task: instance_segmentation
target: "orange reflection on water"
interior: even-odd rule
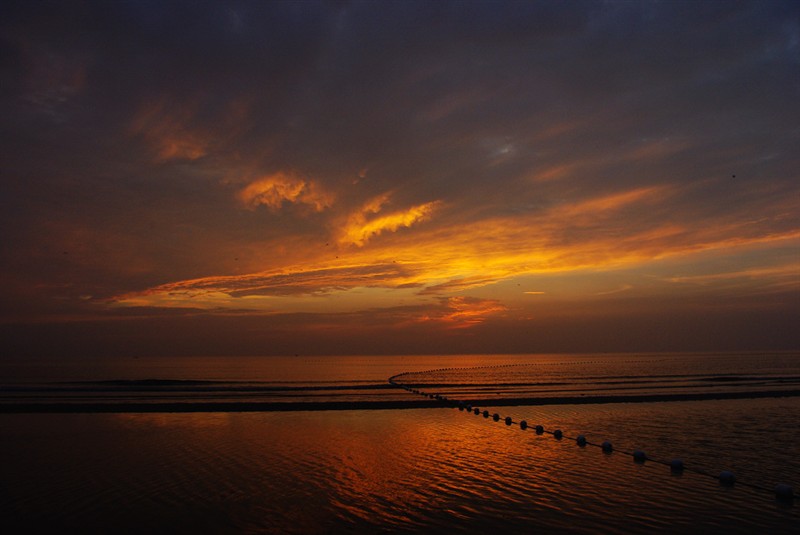
[[[233,413],[215,412],[211,413],[187,413],[178,415],[171,413],[122,413],[109,415],[115,422],[129,428],[151,427],[156,428],[176,428],[176,422],[179,422],[178,428],[184,428],[200,430],[231,425]]]
[[[677,415],[707,414],[707,405],[624,406],[618,415],[606,407],[485,408],[502,416],[498,421],[451,408],[230,414],[64,415],[3,415],[4,452],[16,460],[7,471],[13,506],[30,518],[43,511],[77,532],[78,523],[107,533],[122,524],[138,531],[257,532],[316,532],[437,531],[461,527],[470,532],[486,532],[501,526],[507,531],[526,532],[534,525],[545,525],[545,531],[570,532],[577,521],[583,533],[610,524],[633,508],[642,512],[635,533],[652,532],[647,516],[688,525],[696,519],[707,521],[708,510],[785,527],[796,519],[775,517],[753,493],[739,488],[729,493],[716,492],[717,483],[693,473],[673,478],[665,466],[655,463],[636,464],[622,451],[627,445],[616,437],[647,432],[642,415],[663,416],[673,423]],[[502,417],[509,415],[516,421],[526,415],[550,428],[554,421],[587,431],[587,438],[596,440],[590,424],[615,430],[615,453],[605,454],[595,447],[578,447],[572,437],[576,430],[565,427],[563,440],[505,424]],[[680,434],[687,448],[697,443],[695,433]],[[767,406],[785,414],[784,401],[773,401]],[[729,451],[742,452],[734,440],[726,440]],[[731,435],[741,435],[740,426],[731,427]],[[648,457],[665,453],[647,448]],[[700,416],[698,430],[709,423]],[[715,529],[728,521],[715,519]],[[752,408],[750,399],[738,406]],[[702,450],[695,452],[710,463]]]
[[[428,519],[419,516],[422,510],[426,514],[466,515],[480,511],[485,501],[508,492],[523,492],[533,500],[552,499],[548,477],[518,477],[519,464],[529,466],[532,472],[547,473],[559,464],[559,443],[504,424],[449,408],[393,411],[336,411],[248,414],[193,414],[113,415],[119,434],[130,437],[137,433],[151,456],[157,447],[168,449],[170,465],[159,468],[172,485],[191,485],[194,493],[214,495],[221,484],[237,497],[247,495],[252,507],[282,508],[281,515],[293,522],[303,515],[309,527],[330,521],[329,514],[347,522],[375,522],[384,526],[424,524]],[[133,451],[142,447],[133,441],[125,451],[116,452],[121,458],[141,456]],[[279,526],[283,520],[276,517],[272,520]]]
[[[486,499],[515,488],[535,500],[540,496],[548,496],[548,477],[523,477],[513,466],[519,463],[530,466],[533,471],[549,472],[562,464],[559,454],[559,444],[546,443],[547,438],[506,426],[501,418],[499,422],[452,409],[400,411],[381,414],[370,427],[373,432],[351,434],[335,448],[344,451],[343,464],[332,483],[336,486],[336,493],[353,498],[352,503],[344,505],[353,516],[361,516],[386,507],[382,497],[393,496],[399,505],[392,514],[398,520],[405,516],[404,508],[429,508],[445,510],[455,515],[479,510]],[[557,477],[571,478],[568,473]]]

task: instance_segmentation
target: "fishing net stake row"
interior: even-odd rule
[[[611,441],[605,440],[599,444],[588,441],[583,434],[574,437],[566,436],[561,429],[548,430],[542,425],[531,426],[526,420],[514,421],[511,416],[504,417],[497,413],[490,414],[488,410],[481,410],[465,401],[452,399],[438,393],[426,392],[398,382],[398,378],[405,376],[445,372],[517,366],[513,364],[506,365],[484,366],[469,368],[444,368],[420,372],[406,372],[391,377],[387,380],[391,385],[401,388],[411,393],[441,402],[443,406],[455,408],[497,422],[502,420],[506,426],[517,424],[522,431],[531,429],[538,435],[548,434],[560,441],[565,439],[574,442],[581,448],[588,446],[601,449],[605,454],[611,454],[616,451],[633,458],[634,462],[641,464],[648,462],[656,463],[668,466],[673,474],[680,474],[685,471],[690,472],[703,476],[717,479],[722,486],[732,487],[736,484],[761,491],[769,492],[768,488],[760,485],[744,482],[737,482],[735,475],[732,471],[726,470],[721,471],[716,478],[712,473],[698,468],[686,467],[680,458],[675,458],[668,461],[649,457],[644,451],[638,449],[633,451],[615,450]],[[779,482],[774,489],[774,495],[777,500],[787,503],[793,503],[794,491],[791,485]]]

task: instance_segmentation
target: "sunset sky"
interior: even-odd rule
[[[11,355],[336,354],[797,349],[800,343],[800,3],[758,0],[751,2],[26,2],[4,2],[0,10],[0,170],[0,283],[0,353]]]

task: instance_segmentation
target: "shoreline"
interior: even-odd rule
[[[173,413],[270,412],[345,410],[387,410],[456,407],[459,401],[478,407],[565,405],[662,402],[800,397],[800,390],[783,390],[779,391],[760,391],[697,393],[589,396],[540,397],[492,399],[438,400],[433,399],[400,401],[348,401],[310,402],[143,402],[124,403],[104,402],[48,402],[0,403],[0,414],[61,413]]]

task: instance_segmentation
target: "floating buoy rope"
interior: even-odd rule
[[[456,408],[469,414],[482,415],[484,419],[490,419],[496,422],[503,420],[506,426],[517,424],[522,431],[532,428],[536,435],[550,434],[558,441],[564,440],[574,442],[581,448],[588,446],[599,448],[606,454],[616,453],[632,457],[637,464],[654,463],[668,466],[673,474],[680,474],[684,471],[715,479],[724,487],[743,486],[761,491],[772,492],[777,500],[788,503],[793,503],[794,491],[791,485],[784,483],[779,483],[772,489],[756,484],[738,481],[734,473],[726,469],[716,475],[700,468],[686,467],[681,459],[675,458],[668,461],[652,458],[643,451],[638,449],[632,452],[615,449],[609,440],[605,440],[600,444],[588,441],[583,434],[573,437],[565,435],[561,429],[548,430],[542,425],[532,425],[526,420],[514,421],[511,416],[505,416],[475,407],[465,401],[450,399],[437,393],[427,393],[420,389],[416,383],[404,384],[398,381],[399,377],[409,378],[413,376],[451,371],[461,371],[519,366],[527,366],[532,364],[505,364],[463,368],[445,368],[416,372],[406,372],[390,377],[387,381],[392,385],[412,393],[440,401],[444,406]],[[592,363],[596,361],[580,361],[573,364]],[[641,362],[635,359],[627,362]],[[541,365],[550,363],[537,363]]]

